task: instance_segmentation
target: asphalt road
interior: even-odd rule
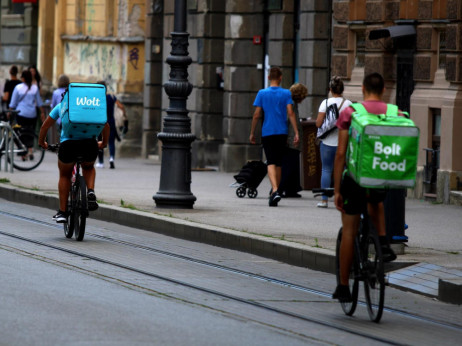
[[[65,238],[62,229],[50,220],[51,210],[0,201],[0,307],[0,345],[56,345],[60,344],[123,345],[165,344],[174,345],[287,345],[310,344],[377,344],[386,343],[432,345],[456,344],[462,336],[462,311],[459,306],[446,304],[424,297],[388,288],[386,292],[386,310],[380,324],[370,323],[365,307],[360,305],[354,318],[344,316],[338,303],[329,298],[336,284],[333,275],[293,266],[244,253],[168,237],[144,231],[89,219],[87,233],[83,242]]]

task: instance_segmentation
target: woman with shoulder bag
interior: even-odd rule
[[[338,130],[335,126],[333,129],[320,136],[318,130],[318,138],[320,141],[320,150],[322,166],[321,179],[321,188],[327,188],[331,187],[333,167],[335,157],[338,144]],[[316,122],[316,126],[321,129],[326,121],[326,112],[337,112],[336,117],[351,104],[351,101],[343,98],[344,84],[340,77],[334,75],[329,83],[329,91],[332,97],[323,100],[320,105]],[[321,202],[317,204],[317,207],[322,208],[328,208],[328,197],[323,195]]]

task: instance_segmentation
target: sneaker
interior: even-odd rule
[[[114,169],[115,168],[114,161],[110,161],[110,169]]]
[[[104,168],[104,163],[101,163],[99,162],[95,164],[95,167],[98,168]]]
[[[29,160],[32,161],[34,160],[34,155],[32,154],[29,155]]]
[[[94,192],[95,191],[89,191],[87,195],[88,206],[88,210],[90,211],[94,211],[98,209],[99,206],[98,205],[96,196]]]
[[[390,262],[394,261],[397,257],[393,250],[390,246],[386,245],[382,245],[381,247],[382,253],[382,257],[384,262]]]
[[[318,203],[317,206],[319,208],[328,208],[328,202],[326,201],[322,201]]]
[[[60,210],[58,210],[57,214],[53,216],[53,220],[57,222],[58,223],[67,223],[67,219],[68,217],[67,212],[64,212]]]
[[[352,302],[353,299],[352,298],[349,288],[349,286],[345,285],[341,285],[339,284],[336,289],[332,296],[333,299],[337,299],[342,303]]]
[[[269,199],[269,206],[272,207],[277,207],[278,205],[278,203],[281,199],[281,197],[277,190],[276,192],[272,193],[272,194]]]

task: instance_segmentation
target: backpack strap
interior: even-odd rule
[[[368,112],[365,108],[361,103],[354,103],[350,105],[358,114],[368,114]]]
[[[387,104],[387,107],[386,116],[397,116],[398,114],[398,106],[396,105],[391,104]]]

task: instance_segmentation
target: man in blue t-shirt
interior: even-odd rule
[[[271,85],[267,88],[259,91],[253,104],[256,108],[253,116],[250,135],[250,142],[256,145],[256,140],[254,135],[257,124],[262,115],[262,109],[264,116],[262,130],[262,143],[267,160],[268,174],[272,187],[271,194],[269,200],[269,206],[276,206],[281,198],[278,189],[281,179],[281,173],[282,161],[286,145],[288,132],[287,118],[288,116],[295,133],[294,140],[294,145],[297,145],[299,141],[299,136],[293,105],[292,97],[290,91],[280,87],[282,79],[282,72],[280,68],[276,67],[271,67],[268,78]]]

